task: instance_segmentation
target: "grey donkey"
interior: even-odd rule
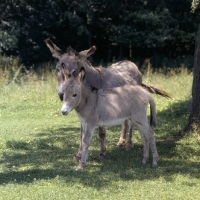
[[[126,120],[128,120],[130,124],[134,124],[137,128],[141,135],[143,142],[143,156],[142,163],[145,165],[149,157],[149,146],[152,153],[153,161],[152,166],[156,166],[159,157],[157,151],[154,134],[149,124],[148,125],[147,112],[148,104],[150,104],[150,112],[151,116],[150,124],[156,127],[156,110],[154,101],[149,92],[140,86],[127,85],[108,89],[103,89],[95,90],[89,85],[84,77],[85,75],[85,70],[82,68],[76,77],[72,76],[68,79],[68,71],[63,67],[63,73],[65,77],[65,80],[62,87],[63,97],[63,103],[61,111],[63,115],[66,115],[75,108],[75,110],[81,123],[81,132],[82,136],[81,141],[81,150],[82,154],[81,157],[80,162],[76,170],[80,170],[86,165],[86,161],[88,158],[88,150],[90,143],[91,138],[94,132],[96,126],[112,126],[122,124]]]
[[[129,84],[134,85],[140,85],[150,92],[169,98],[170,96],[164,91],[157,88],[153,86],[145,85],[142,81],[142,75],[135,64],[129,61],[121,61],[114,64],[107,68],[97,67],[94,68],[86,59],[96,51],[96,47],[94,46],[87,50],[79,52],[74,51],[72,48],[68,48],[68,52],[65,53],[53,43],[50,39],[46,39],[45,41],[51,52],[53,56],[59,59],[59,60],[56,66],[57,71],[58,75],[58,86],[59,90],[58,94],[61,100],[63,99],[62,86],[65,78],[62,72],[62,67],[67,68],[67,78],[70,78],[72,75],[75,76],[79,73],[81,67],[84,67],[85,71],[85,78],[90,86],[94,89],[112,88]],[[101,146],[100,153],[100,158],[104,158],[106,151],[106,146],[102,145],[105,141],[106,132],[104,127],[99,127],[99,134]],[[122,146],[125,141],[128,126],[128,122],[126,121],[122,124],[121,135],[117,146]],[[132,145],[132,130],[133,126],[129,126],[129,136],[128,141],[126,147],[127,150],[131,149]],[[80,148],[78,153],[75,157],[76,160],[80,159],[81,155]]]

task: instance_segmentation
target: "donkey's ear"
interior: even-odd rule
[[[74,69],[71,71],[71,75],[75,77],[77,77],[78,73],[76,72],[78,71]]]
[[[82,67],[80,70],[80,71],[77,78],[78,78],[78,81],[82,82],[85,76],[85,69]]]
[[[62,50],[55,45],[50,39],[46,39],[45,42],[47,46],[50,50],[52,54],[53,57],[60,59],[63,54]]]
[[[69,78],[71,75],[69,71],[66,67],[62,66],[62,68],[61,69],[63,74],[65,78],[65,80]]]
[[[82,51],[78,53],[77,52],[77,56],[81,59],[88,59],[86,58],[90,56],[96,51],[96,47],[94,46],[93,45],[90,49]]]

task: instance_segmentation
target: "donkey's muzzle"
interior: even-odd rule
[[[71,110],[71,108],[65,104],[64,103],[61,109],[61,113],[64,115],[68,115],[68,114]]]

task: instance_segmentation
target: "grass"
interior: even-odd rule
[[[72,158],[77,152],[79,144],[79,132],[80,124],[76,115],[73,111],[66,118],[60,114],[61,103],[57,96],[57,89],[56,76],[49,75],[46,80],[42,80],[31,78],[19,86],[13,83],[6,85],[1,80],[0,96],[0,199],[42,199],[82,199],[100,200],[105,199],[136,199],[200,199],[199,195],[200,181],[200,136],[198,133],[179,139],[172,136],[185,126],[187,118],[192,80],[192,75],[185,72],[183,72],[178,75],[165,76],[161,74],[154,74],[150,73],[144,77],[144,82],[148,84],[156,85],[170,92],[174,99],[169,100],[153,95],[157,104],[158,126],[154,129],[160,158],[158,165],[154,170],[150,166],[150,162],[145,166],[141,166],[142,150],[142,146],[140,137],[137,131],[134,135],[133,140],[134,146],[132,150],[127,152],[124,148],[115,148],[120,134],[120,126],[107,128],[107,158],[103,161],[98,161],[99,145],[99,141],[97,131],[93,136],[89,152],[89,159],[86,168],[80,172],[75,171],[77,164]]]

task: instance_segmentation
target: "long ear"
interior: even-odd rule
[[[62,67],[61,69],[63,74],[65,78],[65,80],[69,78],[70,76],[71,78],[71,75],[67,68],[63,66]]]
[[[84,80],[85,74],[85,69],[82,67],[80,70],[80,71],[77,78],[79,82],[82,82]]]
[[[52,54],[53,57],[60,59],[63,53],[61,49],[59,48],[58,48],[49,38],[45,40],[45,42],[47,46],[50,50]]]
[[[90,49],[82,51],[78,53],[77,52],[77,56],[81,59],[88,59],[86,58],[90,56],[96,51],[96,47],[94,46],[93,45]]]

